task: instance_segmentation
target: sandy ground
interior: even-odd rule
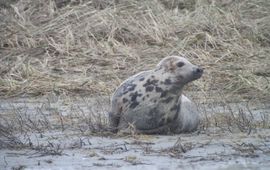
[[[100,169],[173,169],[181,168],[186,169],[266,169],[270,168],[270,141],[269,130],[262,130],[248,136],[243,134],[195,134],[189,134],[173,136],[137,136],[137,138],[129,138],[125,137],[121,138],[101,137],[86,136],[80,137],[71,134],[67,135],[62,135],[49,133],[44,135],[42,139],[37,136],[36,140],[46,142],[50,141],[53,145],[61,144],[61,147],[63,147],[61,155],[50,155],[39,151],[26,149],[18,150],[12,150],[4,149],[0,150],[0,166],[9,169],[16,167],[23,167],[26,169],[87,169],[91,168]],[[266,135],[268,138],[260,138],[261,135]],[[53,142],[50,138],[54,138]]]
[[[39,131],[34,130],[27,132],[14,134],[17,138],[25,144],[28,143],[30,147],[20,147],[8,148],[2,147],[0,150],[0,165],[1,169],[146,169],[228,169],[232,170],[241,169],[269,169],[270,165],[270,129],[264,128],[254,128],[249,134],[236,131],[232,133],[223,129],[216,127],[211,127],[192,134],[170,135],[163,136],[159,135],[142,135],[120,136],[102,134],[98,135],[90,133],[86,130],[82,132],[77,129],[79,126],[66,123],[63,128],[50,128]],[[55,112],[61,113],[63,117],[73,115],[80,110],[84,110],[84,114],[98,111],[88,103],[100,107],[97,103],[93,103],[92,99],[83,99],[84,103],[79,101],[75,102],[69,98],[64,98],[60,100],[53,97],[40,99],[34,98],[27,98],[1,100],[1,117],[7,116],[13,112],[17,112],[27,114],[31,114],[38,118],[37,109],[49,118],[50,126],[54,126],[53,116]],[[100,113],[106,112],[108,106],[104,105]],[[2,136],[0,136],[1,141],[8,141]],[[102,98],[103,102],[108,102],[108,98]],[[267,113],[267,110],[262,111]]]

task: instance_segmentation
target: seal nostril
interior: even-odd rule
[[[198,73],[203,73],[203,69],[201,68],[197,68],[196,71]]]

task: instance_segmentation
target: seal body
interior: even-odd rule
[[[178,134],[178,133],[187,132],[191,132],[197,129],[198,126],[200,122],[200,117],[199,112],[196,105],[189,99],[186,96],[182,94],[182,96],[178,99],[181,99],[181,103],[180,110],[179,114],[175,123],[171,125],[171,132]]]
[[[141,72],[125,80],[116,90],[111,99],[111,108],[109,114],[109,120],[110,126],[115,133],[119,130],[126,132],[130,126],[134,130],[140,133],[152,134],[154,133],[165,134],[169,132],[177,133],[188,132],[195,130],[199,123],[199,115],[196,106],[186,96],[182,95],[182,90],[185,84],[201,77],[203,70],[197,66],[193,65],[189,61],[182,57],[176,56],[169,56],[160,61],[155,69]]]

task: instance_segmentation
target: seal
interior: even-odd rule
[[[111,101],[111,107],[109,113],[109,124],[113,132],[121,131],[122,132],[130,132],[130,129],[134,130],[139,133],[153,134],[181,133],[194,131],[198,127],[199,121],[199,113],[195,104],[185,96],[182,94],[183,88],[189,82],[199,79],[203,73],[203,69],[189,62],[188,60],[181,56],[169,56],[162,59],[153,70],[144,71],[132,76],[123,82],[116,90],[112,96]]]

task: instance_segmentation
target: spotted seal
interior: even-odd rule
[[[109,123],[113,132],[122,131],[127,133],[131,126],[136,132],[148,134],[157,134],[178,133],[189,132],[193,131],[198,127],[199,121],[199,113],[194,103],[181,93],[182,92],[184,85],[201,77],[203,73],[203,69],[190,63],[186,58],[179,56],[168,56],[161,60],[153,70],[144,71],[132,76],[123,82],[116,90],[112,96],[111,101],[111,108],[109,112]]]

